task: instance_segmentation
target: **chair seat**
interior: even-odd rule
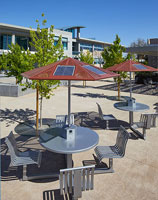
[[[100,162],[103,158],[120,158],[123,156],[119,155],[119,153],[116,147],[114,146],[97,146],[94,151],[95,151],[96,154],[98,159],[99,159]]]
[[[103,119],[106,120],[116,120],[116,118],[112,115],[103,115]]]
[[[144,127],[144,122],[134,122],[135,123],[131,126],[135,129],[140,128],[142,128]]]
[[[30,151],[23,152],[19,152],[19,153],[18,157],[15,158],[13,162],[11,162],[11,166],[17,166],[26,165],[33,164],[37,164],[39,165],[41,161],[41,153],[39,152],[37,152],[29,150]]]
[[[34,151],[30,150],[29,151],[23,152],[19,152],[19,157],[22,159],[26,159],[28,157],[34,161],[37,162],[38,161],[39,153],[39,152]]]

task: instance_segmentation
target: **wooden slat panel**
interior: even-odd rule
[[[72,171],[70,171],[69,174],[69,192],[72,193],[72,177],[73,179],[72,175]]]
[[[91,171],[91,188],[89,189],[93,190],[94,186],[94,168],[92,168]]]
[[[82,170],[83,175],[81,176],[83,176],[82,181],[82,186],[83,184],[82,190],[85,191],[86,190],[85,177],[85,169]]]
[[[60,172],[60,194],[63,195],[63,174],[64,173]]]
[[[87,181],[86,190],[89,190],[89,184],[90,186],[89,181],[89,176],[90,178],[89,174],[90,176],[90,171],[91,170],[87,169]]]
[[[81,170],[75,170],[74,173],[74,199],[77,198],[81,198],[82,194],[81,185]]]
[[[65,190],[65,194],[69,193],[68,192],[68,179],[67,172],[65,172],[64,181]]]

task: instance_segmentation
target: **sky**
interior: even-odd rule
[[[94,38],[98,40],[111,43],[115,40],[116,34],[120,37],[122,45],[128,46],[139,38],[146,40],[150,38],[158,38],[158,28],[157,24],[158,18],[158,0],[149,0],[151,1],[143,0],[99,0],[49,0],[29,0],[25,1],[19,0],[8,0],[6,1],[1,1],[0,8],[0,23],[4,23],[9,24],[35,28],[37,27],[36,20],[37,19],[41,20],[41,14],[44,13],[47,20],[46,26],[54,25],[54,28],[62,28],[60,27],[79,25],[87,27],[82,29],[81,30],[81,37],[90,38]]]

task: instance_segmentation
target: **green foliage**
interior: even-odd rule
[[[114,64],[118,64],[124,61],[123,54],[123,53],[125,50],[125,48],[124,47],[120,45],[121,40],[120,39],[117,34],[116,37],[116,38],[112,45],[107,48],[104,48],[104,51],[102,52],[102,56],[105,62],[104,66],[103,67],[103,68],[107,68],[114,65]]]
[[[60,35],[58,42],[56,46],[54,45],[54,41],[53,26],[50,27],[50,29],[45,28],[47,21],[48,20],[44,19],[42,21],[43,28],[40,28],[39,20],[36,20],[37,26],[37,31],[30,30],[31,41],[30,44],[35,50],[34,59],[34,63],[37,63],[38,68],[39,67],[47,65],[61,59],[63,55],[64,52],[62,42],[62,38]],[[52,92],[52,86],[55,85],[54,90],[58,84],[59,86],[60,81],[54,80],[46,80],[38,81],[34,80],[36,81],[32,81],[32,85],[31,83],[27,83],[25,84],[26,88],[30,88],[34,89],[37,87],[37,83],[38,83],[39,91],[39,93],[41,97],[50,98],[50,97],[53,93]],[[42,14],[42,19],[44,16],[44,14]]]
[[[1,57],[0,55],[0,70],[7,70],[7,59],[6,54],[3,53]]]
[[[106,50],[106,47],[102,53],[102,56],[105,62],[104,66],[103,67],[103,68],[107,68],[113,66],[113,65],[121,63],[125,61],[126,60],[127,60],[131,59],[131,55],[129,54],[128,53],[126,57],[123,57],[123,53],[125,50],[126,49],[122,46],[120,44],[121,41],[118,35],[116,35],[116,38],[112,45],[107,48]],[[115,78],[118,84],[118,98],[120,98],[120,83],[127,78],[128,78],[127,72],[118,72],[118,73],[120,76],[116,78]]]
[[[53,90],[57,88],[60,82],[57,80],[43,80],[39,81],[33,80],[31,82],[29,81],[26,83],[21,85],[27,86],[23,89],[22,89],[23,91],[27,89],[28,88],[36,89],[38,85],[38,88],[41,98],[46,97],[44,98],[49,99],[53,94]],[[52,86],[52,85],[54,85],[53,89]]]
[[[91,51],[87,51],[86,53],[81,52],[80,55],[79,59],[80,57],[80,61],[82,61],[89,64],[93,64],[94,60],[92,53],[89,52]]]
[[[123,53],[125,50],[125,48],[124,47],[120,45],[121,40],[117,34],[116,37],[116,38],[112,45],[110,46],[102,52],[102,56],[105,62],[104,66],[103,67],[103,68],[107,68],[116,64],[118,64],[124,62],[126,60],[130,60],[132,56],[131,54],[127,54],[127,56],[125,57],[123,57]],[[121,83],[124,79],[128,78],[127,73],[128,72],[117,72],[121,75],[115,79],[118,81],[116,82]]]
[[[0,64],[3,69],[7,70],[8,71],[6,73],[8,77],[13,76],[16,78],[16,83],[21,83],[21,82],[23,78],[20,74],[29,70],[33,69],[33,65],[34,61],[33,60],[33,54],[32,56],[28,49],[26,52],[23,48],[22,50],[21,47],[17,44],[11,44],[13,45],[9,46],[9,50],[7,54],[3,54],[1,58],[0,59]]]
[[[51,63],[56,62],[57,60],[62,58],[64,52],[62,44],[62,39],[60,35],[59,40],[56,46],[54,46],[54,41],[53,26],[50,27],[50,33],[49,30],[47,28],[43,28],[41,29],[39,24],[38,22],[37,28],[37,32],[33,31],[30,31],[30,34],[32,41],[30,44],[35,50],[36,51],[35,56],[35,61],[38,65],[38,67],[44,66]],[[42,24],[45,26],[46,21],[44,20],[43,19]]]
[[[130,59],[134,61],[136,61],[136,56],[134,54],[128,53],[125,58],[124,60],[130,60]]]
[[[90,64],[93,64],[94,60],[92,53],[89,53],[91,52],[87,50],[87,52],[85,53],[81,52],[80,55],[79,60],[80,58],[80,61]],[[86,81],[83,81],[83,87],[86,87]]]

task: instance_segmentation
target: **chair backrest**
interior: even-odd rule
[[[98,107],[99,118],[100,117],[103,121],[103,113],[101,108],[99,104],[97,103],[96,103]]]
[[[158,117],[158,113],[152,113],[151,116],[151,127],[156,127],[156,120]]]
[[[70,114],[70,125],[74,125],[74,114]],[[68,115],[66,115],[66,125],[68,125]]]
[[[152,125],[152,114],[144,113],[142,114],[141,114],[140,118],[140,122],[144,124],[143,125],[144,127],[142,128],[149,129],[150,129]]]
[[[66,115],[56,115],[56,124],[59,125],[64,125],[66,122]]]
[[[73,194],[73,197],[76,198],[80,198],[82,195],[82,191],[88,190],[92,190],[94,186],[94,171],[95,165],[90,165],[92,166],[86,166],[74,168],[65,169],[61,169],[60,172],[60,177],[59,175],[60,183],[60,194],[63,195],[63,190],[65,194],[71,193],[70,194],[74,193]]]
[[[120,128],[117,135],[116,142],[115,146],[117,150],[117,154],[121,156],[122,158],[125,154],[126,146],[129,136],[129,134],[123,126],[120,126]]]
[[[5,140],[6,145],[7,143],[8,148],[11,158],[11,165],[14,166],[13,162],[14,164],[14,162],[17,158],[19,154],[19,152],[17,146],[16,141],[14,137],[13,132],[10,132],[10,133],[6,139]]]

